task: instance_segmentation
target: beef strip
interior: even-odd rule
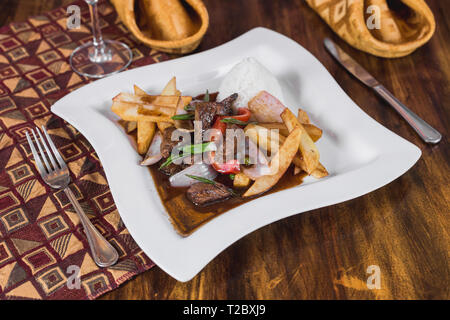
[[[220,102],[217,107],[217,115],[226,116],[232,115],[233,113],[232,106],[233,102],[237,99],[238,95],[237,93],[234,93]]]
[[[172,163],[160,169],[161,172],[166,175],[171,176],[185,169],[193,164],[194,164],[194,155],[193,155],[186,157],[181,160],[177,160],[177,163]],[[163,158],[159,163],[159,166],[167,160],[167,158]]]
[[[168,127],[163,131],[161,144],[160,149],[162,157],[163,157],[159,164],[160,165],[166,161],[171,154],[174,147],[178,145],[181,141],[172,141],[172,133],[177,129],[174,127]],[[172,163],[160,169],[161,172],[169,176],[170,176],[180,171],[184,168],[182,165],[178,165],[174,163]]]
[[[171,176],[183,170],[183,166],[172,163],[160,169],[159,169],[162,173],[168,176]],[[159,166],[167,160],[163,158],[159,164]]]
[[[215,102],[199,102],[195,104],[195,120],[197,121],[201,121],[203,131],[208,129],[212,126],[216,113],[217,109],[217,103]]]
[[[172,133],[177,129],[174,127],[168,127],[163,131],[162,140],[160,148],[161,154],[163,158],[167,158],[169,157],[171,153],[173,148],[180,142],[178,141],[172,141],[171,136],[172,138]]]
[[[201,206],[205,206],[210,205],[217,202],[226,200],[231,197],[231,193],[229,189],[224,185],[220,183],[211,184],[202,182],[199,182],[194,184],[187,190],[186,195],[188,199],[196,205]]]
[[[195,121],[201,121],[203,131],[212,127],[214,120],[216,115],[225,116],[232,115],[232,103],[237,99],[238,95],[236,93],[231,95],[225,99],[221,102],[210,102],[196,101],[190,104],[195,107]]]

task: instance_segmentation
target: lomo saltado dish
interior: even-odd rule
[[[159,95],[148,94],[135,84],[133,94],[122,92],[113,98],[112,111],[121,118],[120,122],[127,133],[135,138],[138,152],[144,157],[140,165],[149,167],[160,197],[175,228],[181,235],[187,236],[200,226],[221,213],[265,194],[274,192],[300,184],[307,174],[319,179],[329,174],[319,160],[320,155],[315,143],[322,135],[322,130],[311,123],[307,113],[299,108],[297,117],[270,92],[258,89],[265,88],[275,91],[278,96],[282,95],[278,82],[270,73],[255,60],[250,58],[235,66],[225,78],[218,92],[211,93],[207,90],[197,96],[185,96],[177,89],[175,76],[170,80]]]

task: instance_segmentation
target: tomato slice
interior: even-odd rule
[[[214,125],[213,123],[213,128],[216,129],[220,130],[222,134],[225,134],[226,126],[227,128],[226,123],[222,122],[221,120],[225,118],[230,118],[238,120],[244,122],[248,122],[251,116],[251,113],[249,109],[245,108],[239,108],[238,111],[238,115],[230,116],[218,116],[216,119]]]
[[[231,116],[231,118],[245,122],[249,121],[250,117],[251,117],[251,113],[249,109],[245,108],[239,108],[238,111],[238,115],[234,116]]]
[[[221,164],[214,162],[211,163],[212,167],[218,172],[224,174],[235,174],[240,172],[240,165],[238,161],[239,160],[233,159]]]
[[[237,159],[233,159],[235,160],[230,160],[224,163],[218,163],[214,161],[215,152],[211,152],[211,164],[214,169],[218,172],[224,174],[235,174],[240,172],[240,165]],[[213,128],[218,130],[224,135],[227,127],[226,123],[220,121],[225,118],[233,118],[245,122],[249,121],[251,114],[250,110],[246,108],[238,108],[238,115],[232,116],[218,116],[215,121]],[[214,141],[214,139],[211,140]]]

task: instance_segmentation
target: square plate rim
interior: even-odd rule
[[[168,263],[167,257],[160,253],[156,254],[139,233],[138,228],[127,215],[121,215],[122,220],[130,233],[140,247],[154,263],[177,280],[184,282],[190,280],[216,256],[234,242],[256,230],[266,225],[292,215],[350,200],[373,191],[391,182],[403,174],[413,166],[420,157],[421,152],[418,147],[395,134],[374,120],[357,106],[342,89],[323,65],[310,53],[299,44],[283,35],[268,29],[259,27],[249,31],[234,39],[215,48],[191,55],[155,64],[140,67],[120,73],[111,77],[95,81],[72,92],[57,101],[51,108],[52,112],[75,126],[88,140],[96,151],[104,169],[118,212],[122,211],[126,206],[116,191],[116,182],[112,175],[110,162],[103,155],[103,147],[97,144],[95,136],[84,124],[77,123],[76,116],[68,108],[64,108],[65,104],[78,95],[95,87],[100,87],[120,78],[126,78],[141,69],[168,68],[177,63],[191,63],[196,59],[202,59],[216,54],[226,49],[230,50],[238,46],[246,48],[251,44],[262,43],[269,46],[275,43],[282,43],[291,50],[290,54],[294,54],[297,49],[308,55],[318,66],[320,72],[325,72],[338,91],[347,97],[352,112],[358,112],[365,124],[370,128],[381,134],[378,138],[382,140],[376,142],[381,144],[386,142],[384,138],[389,138],[392,145],[386,153],[378,155],[375,160],[361,168],[326,179],[330,188],[336,188],[336,195],[319,203],[309,203],[295,212],[291,210],[275,218],[269,215],[261,215],[261,219],[250,228],[237,230],[233,236],[219,239],[211,239],[215,247],[196,260],[189,259],[188,252],[178,252],[179,256],[176,260],[182,267],[176,266],[174,262]],[[368,172],[374,170],[387,169],[381,165],[387,161],[394,161],[395,165],[388,169],[386,175],[377,177],[374,181],[364,182]],[[301,191],[306,194],[315,194],[322,183],[314,183],[304,186]],[[339,187],[341,183],[347,181],[355,182],[362,192]],[[268,202],[274,195],[269,195],[249,202],[246,208],[259,207],[254,202],[261,201]],[[294,193],[295,189],[289,189],[275,194],[286,200]],[[397,156],[402,153],[407,155],[402,163],[395,162]],[[207,225],[216,225],[222,215],[210,221]],[[196,232],[184,240],[192,242],[188,239],[197,239]],[[188,263],[183,263],[183,259],[187,259]]]

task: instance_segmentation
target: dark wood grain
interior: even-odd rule
[[[338,38],[322,20],[302,1],[267,1],[259,0],[233,1],[209,0],[205,3],[210,13],[211,27],[197,51],[202,51],[224,43],[257,26],[264,26],[282,33],[300,43],[321,61],[349,96],[369,115],[391,130],[420,147],[423,156],[410,171],[390,184],[358,199],[284,219],[256,231],[240,240],[222,253],[192,280],[186,283],[178,282],[156,267],[128,282],[118,289],[105,295],[102,299],[389,299],[449,299],[449,196],[449,146],[448,139],[450,92],[450,31],[449,25],[450,6],[444,1],[428,1],[437,21],[437,30],[431,41],[408,57],[390,60],[375,57],[353,49]],[[437,146],[425,145],[411,128],[387,105],[342,69],[323,48],[322,41],[326,35],[337,42],[404,103],[443,134],[443,141]],[[29,15],[44,12],[68,2],[53,0],[3,0],[0,4],[0,25],[25,19]],[[367,275],[366,270],[369,265],[378,265],[381,270],[381,290],[369,290],[366,285]]]

